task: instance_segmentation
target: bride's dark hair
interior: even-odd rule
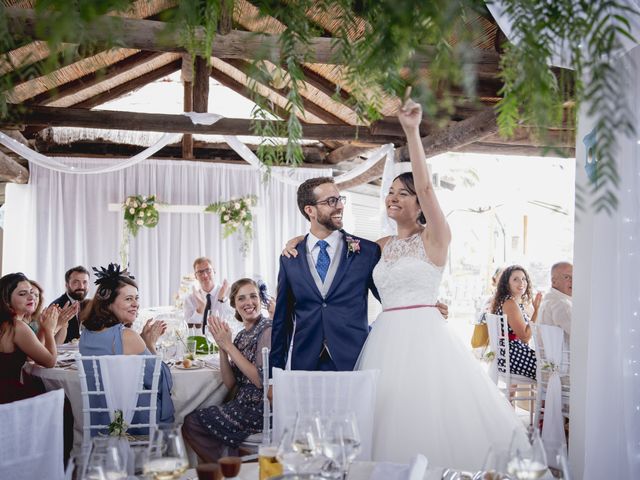
[[[416,196],[416,202],[419,204],[416,191],[414,182],[414,178],[412,172],[405,172],[395,177],[394,181],[399,180],[403,185],[412,195]],[[427,223],[426,219],[424,215],[421,210],[416,222],[423,226]]]

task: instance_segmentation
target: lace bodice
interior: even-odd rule
[[[405,306],[429,304],[435,304],[437,297],[443,271],[443,267],[436,266],[427,257],[420,234],[416,234],[406,239],[398,239],[395,235],[388,241],[383,250],[382,257],[374,269],[373,274],[374,281],[381,297],[382,304],[384,309]]]

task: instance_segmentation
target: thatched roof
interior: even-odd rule
[[[129,154],[127,135],[87,138],[86,132],[71,142],[42,129],[47,126],[69,126],[69,119],[65,112],[71,112],[75,118],[82,118],[77,109],[90,109],[126,94],[183,68],[182,54],[173,49],[160,46],[139,39],[131,41],[129,37],[123,39],[123,47],[99,52],[85,58],[73,58],[50,75],[14,79],[14,89],[8,93],[9,102],[35,108],[22,127],[21,134],[45,153],[51,154],[120,156]],[[343,67],[334,64],[310,63],[305,65],[306,84],[303,90],[305,113],[299,117],[304,123],[327,125],[326,138],[320,138],[306,149],[306,162],[315,164],[349,162],[373,147],[391,141],[402,146],[403,136],[394,116],[400,104],[397,98],[385,96],[382,108],[385,120],[355,130],[358,120],[356,112],[349,107],[350,89],[344,80]],[[523,128],[513,140],[499,138],[493,125],[486,125],[486,118],[493,118],[482,109],[496,104],[500,82],[497,75],[498,46],[502,34],[488,13],[464,19],[477,34],[472,45],[490,60],[479,69],[478,93],[480,104],[462,104],[449,119],[449,128],[438,132],[426,128],[423,135],[439,146],[433,152],[452,150],[537,155],[543,153],[545,145]],[[221,84],[245,96],[249,96],[247,71],[250,60],[240,53],[249,47],[232,44],[242,32],[258,32],[278,35],[286,28],[273,17],[259,17],[257,8],[248,0],[235,0],[233,16],[234,30],[224,38],[217,39],[214,48],[210,76]],[[37,65],[52,54],[46,44],[34,35],[34,41],[8,53],[9,62],[0,59],[0,75],[14,75],[16,65]],[[232,151],[222,148],[219,143],[202,140],[190,151],[175,146],[159,152],[159,156],[213,160],[232,161],[238,158]],[[133,2],[132,8],[125,16],[133,20],[155,18],[160,12],[175,7],[178,1],[158,0]],[[306,14],[329,36],[340,28],[337,12],[310,9]],[[286,87],[282,85],[260,85],[256,93],[273,103],[276,114],[286,106]],[[568,130],[553,133],[567,154],[573,155],[573,131]],[[4,5],[28,10],[34,6],[32,1],[3,0]],[[363,20],[349,34],[356,40],[366,27]],[[355,127],[353,138],[344,138],[347,126]],[[11,181],[11,174],[3,173],[0,165],[0,177]],[[146,28],[146,23],[133,24],[132,28]],[[0,160],[8,156],[0,151]],[[463,135],[455,130],[464,129]]]

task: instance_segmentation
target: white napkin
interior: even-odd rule
[[[423,480],[428,464],[428,459],[419,453],[413,460],[410,465],[387,462],[381,462],[376,464],[370,476],[370,480]]]
[[[211,368],[218,369],[220,368],[220,359],[219,354],[213,354],[207,356],[203,358],[202,359],[205,365]]]

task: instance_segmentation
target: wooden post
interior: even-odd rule
[[[183,83],[183,108],[184,112],[189,112],[193,111],[193,72],[191,56],[187,55],[183,55],[182,62],[182,71],[181,75]],[[182,140],[182,158],[187,159],[193,159],[193,138],[191,133],[184,133]]]

